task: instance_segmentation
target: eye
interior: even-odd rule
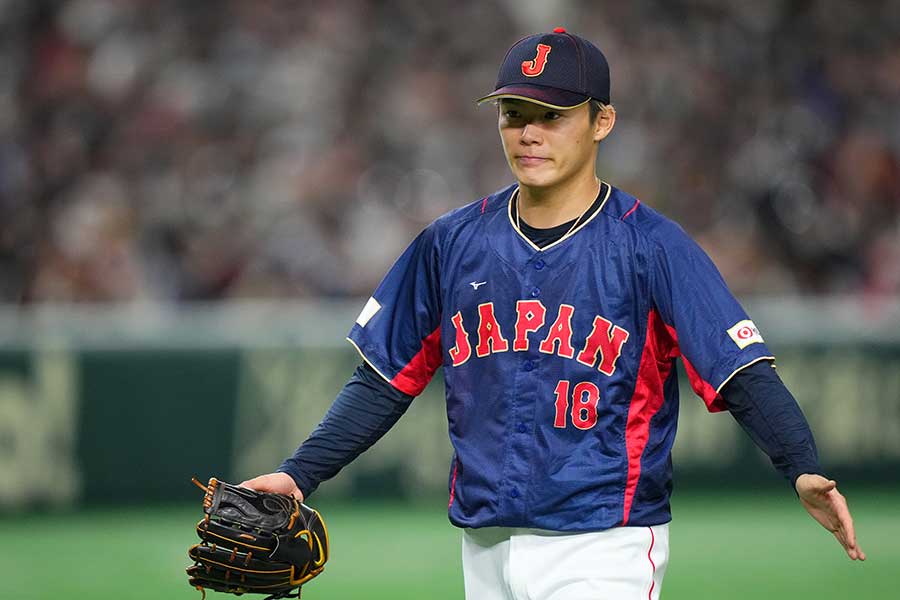
[[[521,116],[519,112],[515,110],[510,109],[505,111],[504,112],[504,116],[509,119],[513,119],[520,118],[520,115]]]
[[[547,120],[551,121],[559,119],[562,115],[558,112],[554,111],[549,111],[544,114],[544,119]]]

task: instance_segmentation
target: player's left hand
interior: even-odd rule
[[[801,503],[810,515],[824,527],[833,533],[852,560],[866,560],[866,555],[857,544],[853,523],[845,497],[837,490],[836,482],[815,474],[804,474],[799,476],[795,485]]]

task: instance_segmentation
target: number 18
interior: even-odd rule
[[[575,427],[582,430],[586,430],[595,426],[597,421],[597,406],[600,396],[599,388],[593,382],[580,382],[575,385],[572,391],[571,420]],[[568,411],[570,384],[569,380],[559,380],[554,393],[556,397],[554,427],[564,429],[567,425],[566,415]]]

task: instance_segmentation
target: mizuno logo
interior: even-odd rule
[[[474,288],[472,289],[476,290],[481,286],[487,283],[486,281],[479,282],[473,281],[474,282],[470,282],[470,285]]]

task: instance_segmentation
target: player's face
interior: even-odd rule
[[[612,127],[611,120],[602,114],[592,122],[590,118],[590,109],[587,104],[568,110],[551,109],[534,103],[512,99],[501,99],[499,107],[499,131],[508,163],[512,172],[522,186],[537,188],[551,188],[581,177],[595,177],[595,163],[597,143],[607,135]]]

